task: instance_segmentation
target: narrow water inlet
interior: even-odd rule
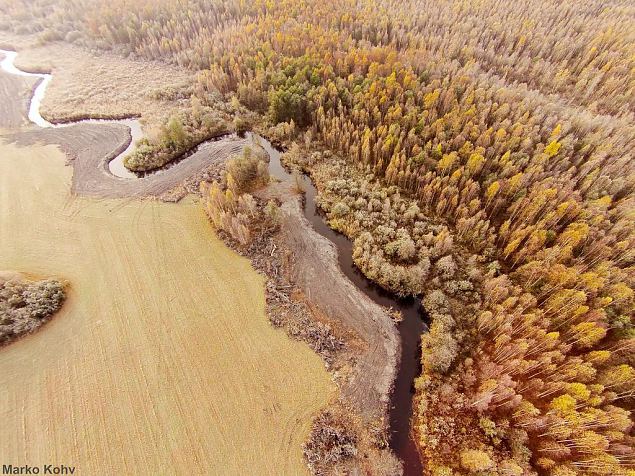
[[[18,52],[0,49],[0,53],[5,56],[0,63],[0,69],[10,74],[25,77],[32,77],[38,80],[29,101],[28,112],[28,119],[36,125],[43,128],[56,127],[66,127],[77,124],[84,123],[117,123],[125,125],[129,128],[131,135],[131,140],[126,149],[121,152],[108,163],[109,172],[118,177],[132,179],[137,178],[137,176],[123,165],[123,158],[133,152],[136,147],[136,142],[143,137],[141,127],[139,120],[133,119],[110,120],[108,119],[88,119],[60,124],[54,124],[41,117],[40,108],[47,87],[52,79],[52,75],[47,73],[32,73],[20,70],[14,64]]]
[[[398,326],[402,348],[402,352],[393,391],[391,395],[389,417],[390,447],[403,462],[405,476],[421,476],[423,468],[415,442],[411,437],[410,426],[414,393],[414,379],[421,373],[420,352],[420,335],[428,330],[423,318],[423,310],[420,298],[399,299],[381,288],[364,276],[353,262],[353,242],[344,235],[331,229],[326,223],[316,203],[317,190],[308,176],[301,174],[300,178],[305,194],[304,214],[316,232],[333,242],[337,250],[339,264],[342,271],[351,281],[358,288],[377,304],[400,311],[403,317],[403,321]],[[280,163],[281,152],[272,146],[270,142],[257,135],[251,134],[252,140],[264,148],[270,159],[269,170],[271,175],[283,181],[289,181],[293,178]]]

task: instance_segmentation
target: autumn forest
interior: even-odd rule
[[[285,147],[284,162],[311,175],[320,193],[318,199],[330,226],[353,240],[353,260],[362,273],[388,291],[401,296],[420,296],[431,327],[421,340],[421,375],[417,378],[411,428],[427,475],[475,474],[571,476],[575,475],[635,475],[635,454],[632,413],[635,402],[635,332],[633,325],[635,267],[635,4],[627,0],[507,1],[283,0],[279,1],[129,0],[5,0],[0,28],[23,34],[38,34],[42,42],[61,41],[147,60],[166,62],[191,71],[195,80],[164,130],[164,141],[146,146],[149,160],[176,135],[174,151],[202,141],[227,128],[203,124],[200,116],[221,102],[233,103],[241,128],[254,127]],[[223,198],[214,184],[215,201]]]

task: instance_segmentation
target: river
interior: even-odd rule
[[[421,476],[423,469],[416,446],[411,437],[410,426],[414,392],[414,379],[421,373],[420,354],[420,335],[428,329],[423,320],[421,300],[417,298],[400,299],[387,292],[365,277],[353,263],[352,254],[352,242],[345,236],[329,228],[316,204],[317,190],[308,176],[304,175],[300,177],[305,194],[305,203],[304,214],[316,232],[333,242],[337,249],[340,268],[353,284],[379,305],[392,308],[401,312],[403,320],[398,326],[402,349],[402,353],[393,392],[391,396],[389,414],[390,448],[404,462],[404,476]],[[63,127],[80,123],[117,123],[125,125],[130,129],[132,140],[126,149],[109,162],[108,167],[112,174],[122,179],[144,180],[124,167],[123,158],[134,151],[137,141],[143,137],[140,122],[134,118],[115,120],[89,119],[61,124],[53,124],[43,118],[40,113],[40,106],[47,86],[53,78],[51,74],[25,72],[15,67],[14,62],[18,53],[0,49],[5,56],[0,63],[0,69],[14,75],[33,77],[38,79],[29,104],[28,119],[39,127]],[[260,136],[250,133],[251,140],[263,147],[270,157],[269,171],[271,175],[283,181],[295,180],[280,163],[281,152],[268,141]]]

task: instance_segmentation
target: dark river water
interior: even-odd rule
[[[352,260],[352,242],[343,235],[330,229],[325,222],[316,204],[317,191],[309,177],[304,175],[300,177],[305,193],[305,216],[317,232],[332,242],[337,248],[339,265],[346,276],[361,290],[377,304],[402,312],[403,320],[398,326],[402,348],[401,359],[391,399],[389,416],[390,446],[395,453],[404,463],[404,475],[409,476],[421,476],[422,466],[414,442],[410,437],[410,422],[414,392],[414,380],[420,373],[420,335],[427,331],[420,299],[399,299],[379,287],[363,276]],[[122,123],[130,128],[132,137],[131,144],[108,164],[110,172],[119,177],[133,180],[139,178],[123,166],[123,158],[134,150],[136,141],[142,137],[141,127],[136,119],[109,120],[85,120],[59,125],[53,124],[42,118],[39,109],[47,86],[53,77],[49,74],[30,73],[17,69],[13,63],[18,53],[12,51],[0,50],[4,57],[0,63],[0,69],[12,74],[37,78],[37,83],[30,101],[28,115],[29,119],[39,127],[64,127],[81,122],[96,123]],[[284,181],[289,181],[294,179],[282,166],[280,160],[281,152],[265,139],[254,134],[248,134],[251,138],[259,143],[269,155],[270,159],[269,171],[272,176]]]
[[[364,276],[352,261],[352,241],[342,234],[329,228],[316,204],[317,190],[308,176],[302,174],[300,178],[305,194],[305,203],[304,214],[317,232],[335,244],[338,252],[338,259],[341,270],[356,286],[377,304],[395,309],[402,313],[403,321],[398,326],[402,348],[402,355],[390,403],[389,423],[390,435],[390,446],[395,453],[404,463],[404,475],[409,476],[420,476],[423,470],[417,449],[410,435],[410,419],[412,412],[414,389],[414,379],[421,373],[420,354],[420,335],[427,331],[420,298],[400,299],[384,290]],[[272,176],[284,181],[295,180],[280,163],[281,152],[265,139],[259,136],[254,136],[254,140],[264,148],[270,157],[269,171]]]

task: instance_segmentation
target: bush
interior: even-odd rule
[[[268,166],[261,154],[254,154],[250,149],[246,148],[241,156],[237,156],[229,160],[223,176],[223,185],[214,180],[211,184],[203,182],[201,188],[206,212],[215,228],[224,232],[243,247],[249,245],[260,233],[268,233],[277,229],[280,221],[279,207],[275,201],[271,200],[263,207],[247,192],[269,182]]]
[[[460,458],[461,466],[465,469],[472,472],[478,472],[488,470],[493,466],[493,462],[487,453],[479,450],[463,450],[460,454]]]
[[[226,171],[226,180],[228,188],[232,189],[235,193],[240,194],[252,190],[269,182],[269,176],[268,165],[262,153],[255,153],[249,148],[245,148],[241,156],[235,156],[227,162]]]
[[[413,240],[405,231],[399,230],[397,233],[399,237],[385,245],[384,250],[388,256],[399,262],[404,262],[404,263],[412,261],[416,254],[416,246]]]
[[[64,286],[61,282],[51,279],[33,282],[28,281],[17,278],[6,280],[0,279],[0,345],[5,344],[23,334],[31,332],[39,327],[61,308],[65,298]]]
[[[457,268],[452,255],[446,255],[438,260],[435,267],[440,276],[445,280],[453,278],[456,272]]]
[[[307,460],[309,465],[314,471],[318,468],[331,466],[341,461],[351,458],[357,454],[357,438],[347,427],[344,421],[327,410],[314,420],[312,430],[309,441],[303,445],[304,454]]]
[[[280,223],[281,219],[280,212],[280,208],[277,203],[273,200],[269,200],[264,208],[265,224],[269,229],[277,229]]]
[[[250,130],[250,123],[245,119],[237,115],[234,119],[233,124],[234,130],[239,134],[243,134],[248,131]]]
[[[343,217],[343,216],[347,215],[350,211],[350,207],[343,202],[338,202],[333,206],[332,210],[332,214],[337,218]]]

